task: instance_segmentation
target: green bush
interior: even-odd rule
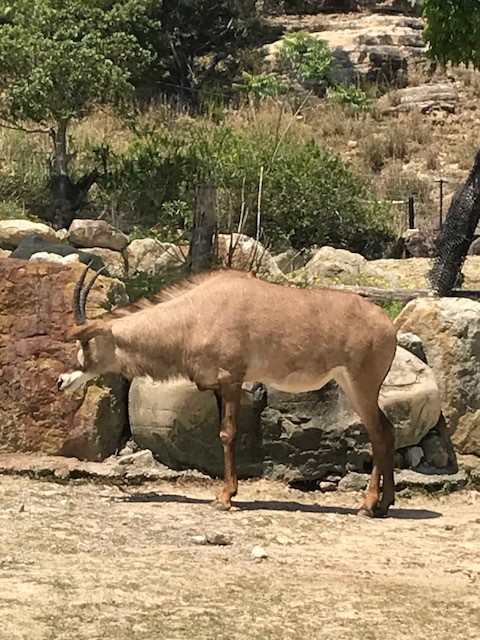
[[[22,219],[26,217],[25,213],[25,209],[21,205],[14,201],[0,201],[0,220],[17,219]]]
[[[374,100],[363,90],[353,85],[347,87],[339,85],[329,91],[328,98],[334,102],[347,105],[356,111],[367,111],[372,107]]]
[[[242,83],[233,83],[232,88],[238,92],[246,95],[256,103],[268,97],[274,97],[279,95],[285,87],[282,84],[274,73],[263,72],[258,74],[251,74],[245,71],[242,74]]]
[[[319,87],[325,87],[330,84],[329,75],[332,69],[334,59],[333,54],[324,41],[318,39],[304,30],[284,35],[277,55],[280,65],[287,71],[292,78],[302,83],[307,83],[316,85]]]
[[[240,211],[244,214],[243,232],[255,235],[260,173],[263,167],[263,183],[261,195],[261,226],[272,247],[277,249],[289,244],[297,248],[317,244],[348,248],[368,256],[379,255],[382,243],[390,234],[391,209],[388,205],[376,200],[368,183],[359,177],[338,157],[322,149],[312,141],[306,143],[291,133],[280,139],[276,128],[247,125],[239,132],[224,125],[215,127],[207,123],[187,121],[186,125],[141,132],[122,154],[115,154],[109,149],[101,149],[108,171],[100,186],[102,197],[120,203],[130,224],[148,228],[155,227],[156,237],[165,240],[174,240],[177,228],[191,225],[194,202],[195,186],[199,183],[214,180],[218,187],[218,217],[220,230],[227,231],[237,228]]]

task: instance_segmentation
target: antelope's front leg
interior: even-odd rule
[[[227,510],[231,508],[231,498],[236,495],[238,487],[238,482],[236,472],[234,454],[234,448],[237,426],[237,421],[240,408],[241,395],[242,391],[241,384],[226,384],[221,386],[221,424],[220,437],[224,451],[224,484],[223,489],[212,504],[217,508]]]

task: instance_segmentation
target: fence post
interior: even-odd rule
[[[216,186],[210,183],[197,185],[196,190],[195,208],[192,235],[189,249],[188,264],[188,272],[194,274],[209,269],[214,265],[215,259],[215,251],[214,243],[216,232]]]
[[[408,200],[408,225],[409,229],[414,229],[415,227],[415,215],[414,200],[414,196],[410,196]]]

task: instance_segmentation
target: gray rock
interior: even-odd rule
[[[423,449],[418,446],[413,446],[415,447],[410,447],[405,450],[404,455],[404,460],[407,466],[413,468],[417,467],[420,463],[424,455]]]
[[[426,364],[427,364],[426,357],[421,339],[415,334],[410,332],[404,333],[399,332],[397,335],[397,344],[414,355],[420,360]]]
[[[50,242],[55,242],[57,238],[55,231],[46,224],[33,222],[29,220],[20,219],[18,220],[0,220],[0,248],[5,249],[13,249],[17,248],[21,241],[26,237],[34,234]]]
[[[401,470],[395,474],[395,486],[398,491],[408,488],[415,489],[421,489],[433,492],[438,491],[451,491],[463,488],[467,485],[468,480],[468,476],[466,472],[461,470],[453,474],[445,474],[433,473],[429,468],[414,471],[409,469]]]
[[[429,433],[422,440],[422,448],[424,452],[425,462],[436,469],[443,469],[448,466],[449,460],[448,451],[442,438],[435,433]]]
[[[449,113],[454,113],[458,102],[458,95],[454,86],[449,84],[425,84],[413,87],[408,87],[396,90],[394,94],[387,94],[381,97],[377,102],[377,107],[384,113],[394,113],[418,110],[422,113],[429,113],[433,111],[445,111]],[[426,257],[421,253],[412,253],[412,256],[419,257]]]
[[[103,260],[99,257],[89,252],[82,251],[70,245],[63,243],[51,242],[45,239],[41,236],[37,234],[31,234],[24,237],[15,250],[11,252],[9,258],[28,260],[35,254],[43,252],[54,254],[65,257],[71,255],[78,255],[80,261],[85,265],[91,263],[93,270],[98,270],[105,265]]]
[[[337,484],[333,482],[325,481],[321,481],[318,483],[318,487],[320,491],[325,493],[328,492],[335,491],[337,488]]]
[[[338,485],[338,489],[342,491],[359,491],[363,490],[367,487],[369,480],[370,475],[353,472],[349,472],[348,474],[343,477],[340,481]]]

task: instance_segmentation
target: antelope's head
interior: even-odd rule
[[[77,326],[71,333],[71,338],[76,340],[78,346],[77,359],[78,367],[71,372],[62,374],[58,378],[57,383],[59,390],[73,392],[91,380],[104,373],[115,371],[115,344],[112,332],[106,323],[101,321],[87,322],[86,313],[86,303],[89,292],[103,269],[95,273],[89,282],[85,284],[86,277],[90,264],[81,275],[74,289],[72,304],[75,321]]]

